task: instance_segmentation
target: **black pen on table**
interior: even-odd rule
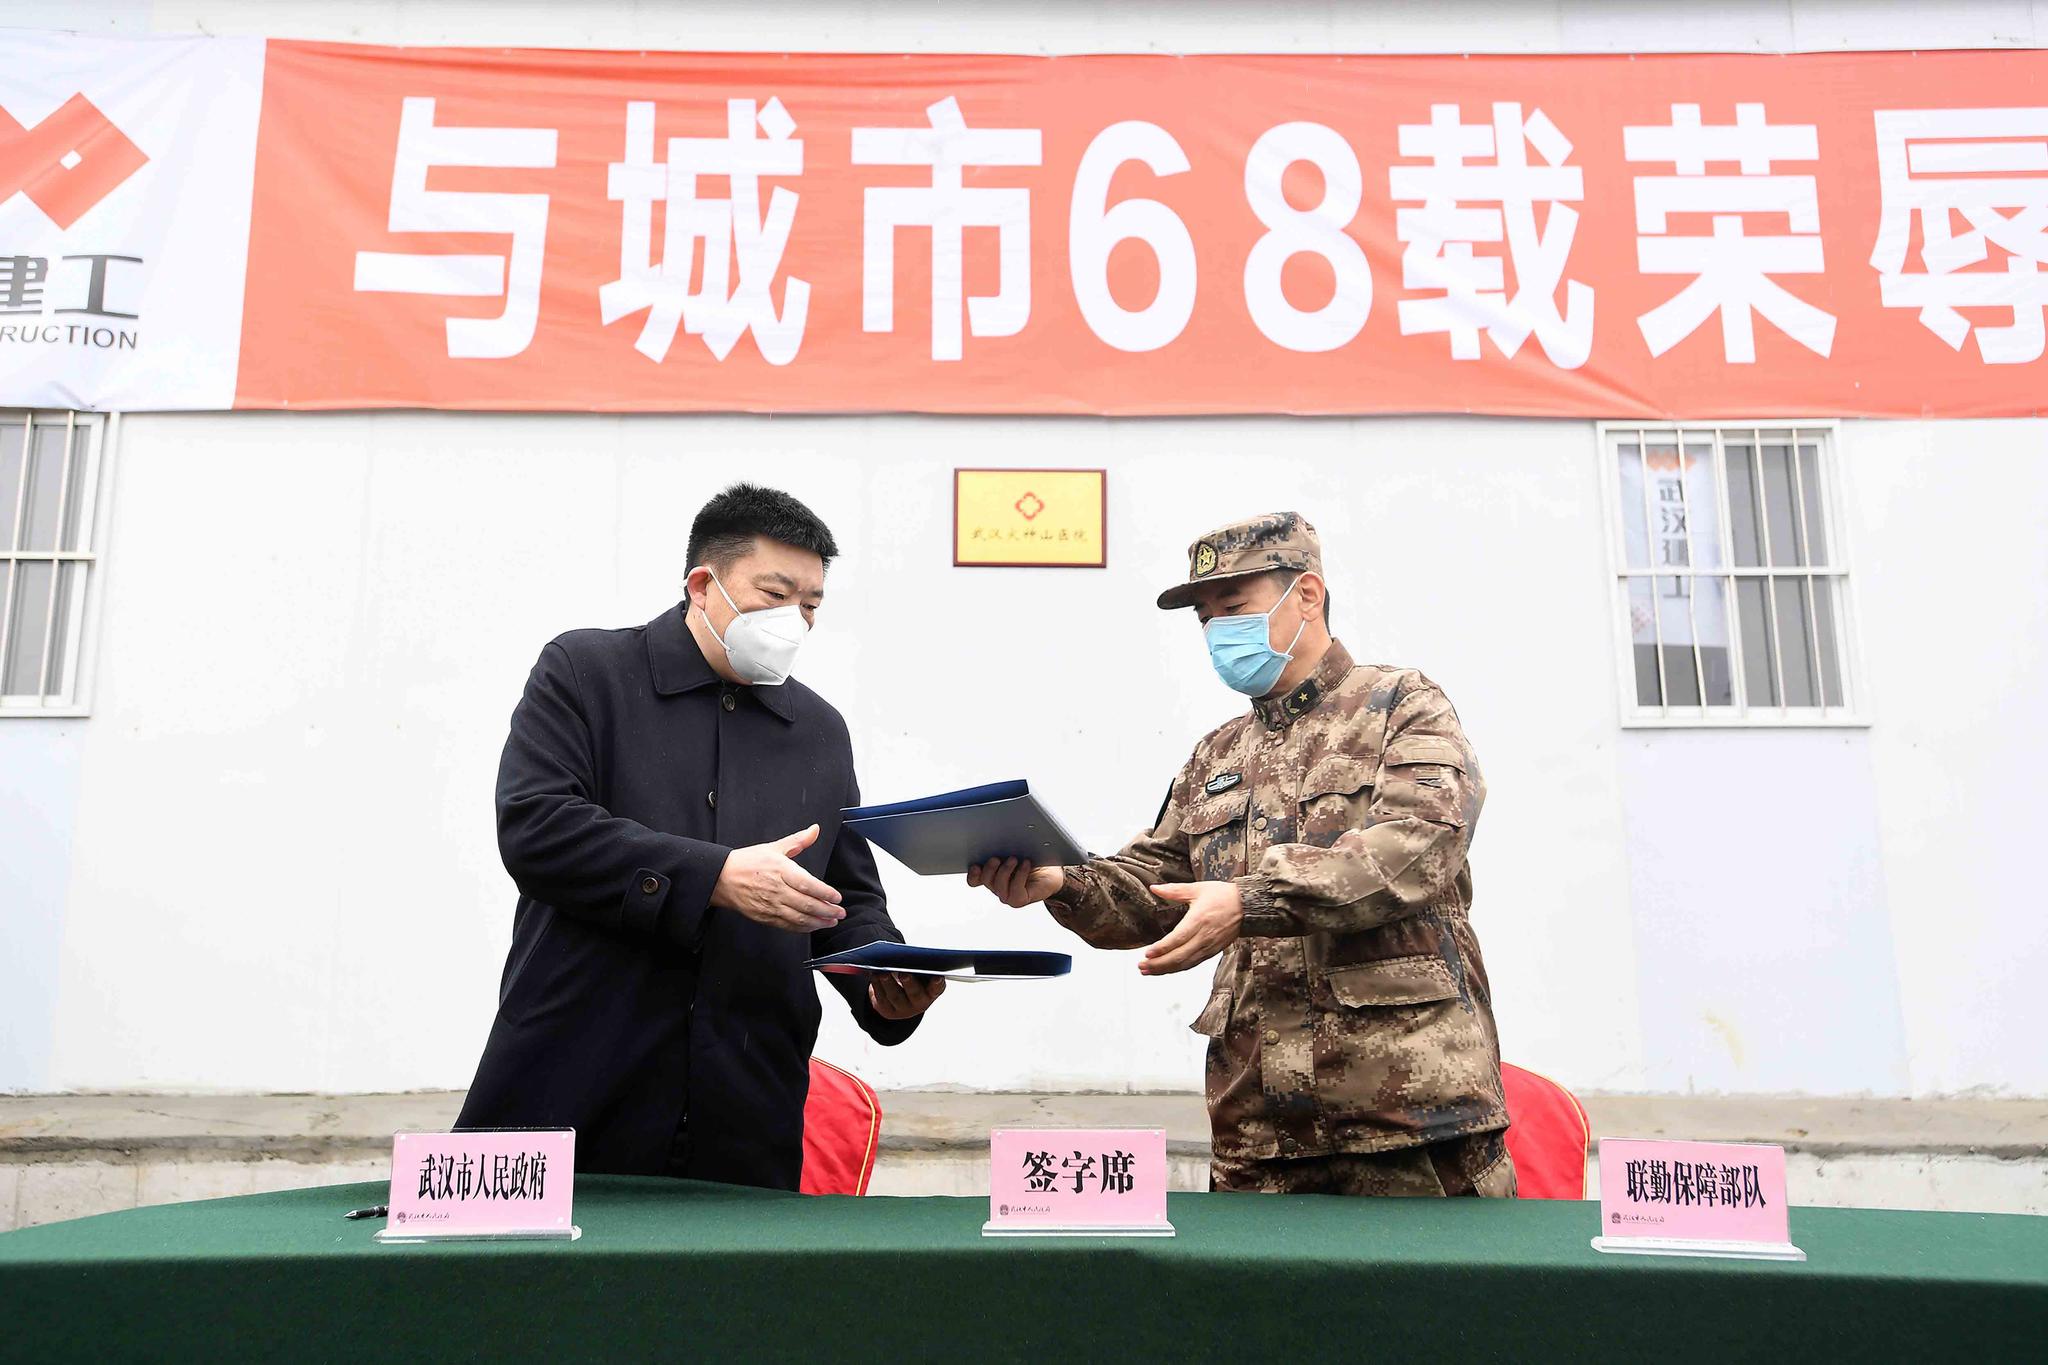
[[[349,1211],[343,1216],[347,1219],[354,1220],[388,1217],[388,1206],[382,1204]]]

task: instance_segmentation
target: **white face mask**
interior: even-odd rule
[[[722,637],[710,623],[707,611],[706,624],[724,649],[733,672],[746,684],[767,686],[780,685],[790,676],[796,656],[810,629],[799,606],[792,605],[741,613],[713,571],[710,578],[736,614]]]

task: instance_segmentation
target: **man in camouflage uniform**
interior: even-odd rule
[[[1189,579],[1159,596],[1161,609],[1196,606],[1224,681],[1254,695],[1253,708],[1203,738],[1175,780],[1153,829],[1116,854],[1063,870],[1000,860],[968,872],[1013,907],[1045,901],[1055,919],[1098,948],[1150,947],[1139,967],[1147,976],[1184,970],[1220,953],[1212,996],[1191,1027],[1209,1038],[1206,1089],[1213,1130],[1213,1189],[1334,1193],[1512,1195],[1514,1187],[1488,978],[1468,917],[1473,888],[1466,855],[1485,793],[1478,766],[1448,698],[1419,671],[1356,663],[1329,631],[1318,535],[1298,514],[1280,512],[1217,529],[1191,545]],[[1230,671],[1217,644],[1226,635],[1265,657],[1266,669]],[[1263,614],[1264,630],[1216,623]]]

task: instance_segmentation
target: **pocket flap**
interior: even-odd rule
[[[1463,750],[1453,741],[1437,736],[1422,735],[1397,738],[1388,745],[1383,759],[1387,765],[1426,763],[1446,765],[1465,772],[1468,762]]]
[[[1325,758],[1314,765],[1303,782],[1301,800],[1306,801],[1320,795],[1354,793],[1372,785],[1374,773],[1373,765],[1349,756],[1338,755]]]
[[[1227,1026],[1230,1012],[1231,998],[1229,991],[1219,989],[1214,992],[1204,1008],[1190,1024],[1191,1030],[1201,1035],[1212,1038],[1222,1038]]]
[[[1412,1005],[1454,998],[1458,995],[1457,985],[1445,961],[1433,954],[1420,954],[1332,969],[1325,974],[1336,1000],[1348,1007]]]
[[[1191,804],[1181,813],[1182,831],[1190,835],[1200,835],[1217,829],[1234,820],[1242,820],[1246,817],[1249,801],[1249,791],[1241,789],[1235,792]]]

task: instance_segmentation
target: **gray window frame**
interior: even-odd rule
[[[1851,553],[1841,514],[1843,496],[1840,423],[1834,420],[1779,418],[1733,421],[1605,421],[1596,424],[1596,449],[1606,539],[1621,726],[1626,729],[1715,728],[1864,728],[1871,724],[1863,693],[1850,565]],[[1689,705],[1671,701],[1660,674],[1660,704],[1647,705],[1639,698],[1631,610],[1631,580],[1651,579],[1654,603],[1656,578],[1720,579],[1730,638],[1729,705]],[[1688,443],[1711,438],[1715,453],[1718,507],[1712,510],[1721,544],[1718,564],[1632,566],[1625,541],[1621,446],[1631,442],[1646,451],[1661,435],[1683,452]],[[1798,446],[1813,440],[1819,489],[1798,488],[1802,515],[1816,509],[1828,556],[1827,564],[1735,565],[1726,444],[1732,437],[1759,453],[1775,433],[1793,447],[1796,479]],[[1834,647],[1842,697],[1840,704],[1826,704],[1826,686],[1820,685],[1823,705],[1791,706],[1782,678],[1785,664],[1778,619],[1777,582],[1801,582],[1808,599],[1807,619],[1817,623],[1811,647],[1820,650],[1813,584],[1824,579],[1834,584],[1830,598],[1835,634]],[[1770,667],[1779,702],[1751,698],[1744,666],[1738,582],[1756,578],[1770,584]],[[1706,675],[1695,617],[1690,649],[1697,682],[1692,691],[1706,701]],[[1662,606],[1652,612],[1661,632]],[[1695,597],[1687,594],[1687,611],[1694,611]],[[1657,658],[1665,656],[1660,634]]]
[[[5,685],[5,663],[14,641],[29,629],[43,638],[37,670],[41,692],[0,693],[0,723],[10,719],[82,717],[90,714],[100,607],[104,597],[104,550],[110,516],[111,473],[119,427],[119,415],[74,411],[17,408],[0,410],[0,422],[23,425],[22,456],[17,482],[0,508],[13,508],[12,523],[0,525],[0,687]],[[51,549],[21,547],[28,521],[27,496],[36,432],[57,423],[66,427],[65,455],[61,462],[55,538]],[[41,603],[27,601],[14,587],[27,564],[56,564]],[[63,640],[60,676],[50,678],[49,649],[52,638]],[[61,612],[57,607],[59,576],[69,572],[74,582]],[[82,460],[71,458],[80,440],[85,442]],[[75,540],[65,543],[66,526],[75,525]]]

